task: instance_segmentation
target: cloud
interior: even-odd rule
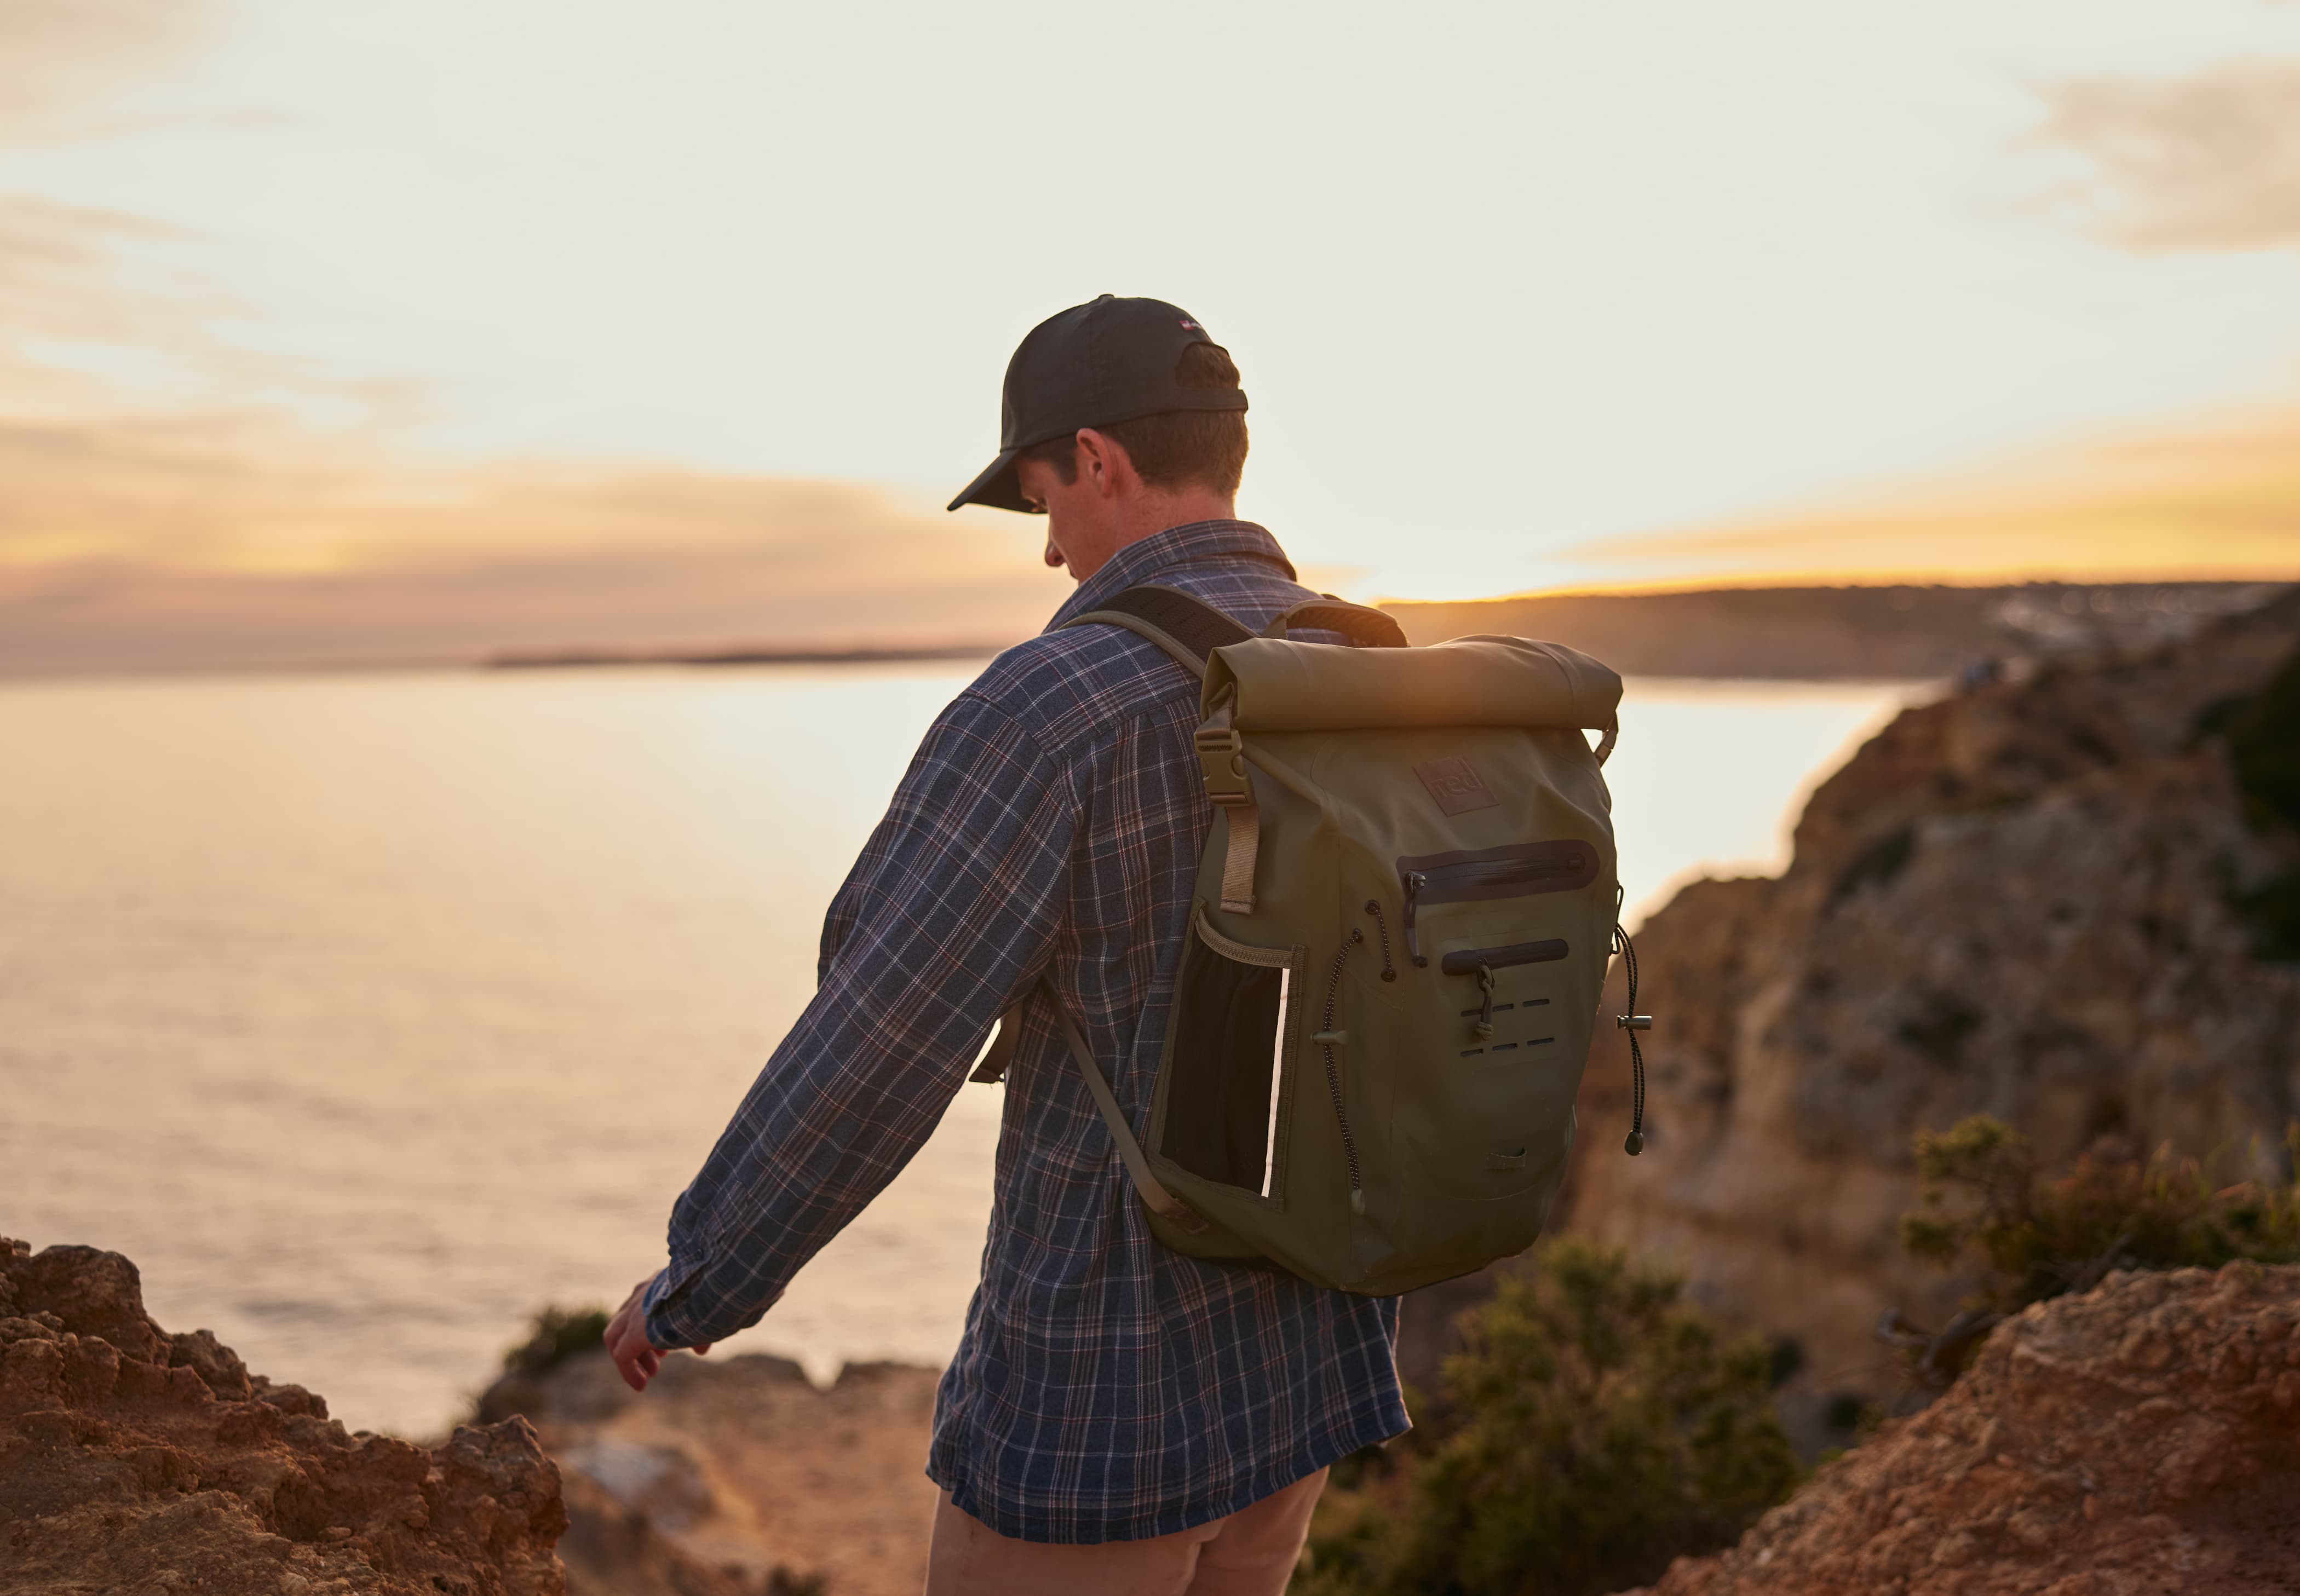
[[[988,512],[954,517],[907,509],[868,486],[636,466],[492,465],[456,469],[379,458],[288,430],[275,417],[253,416],[0,425],[0,668],[44,670],[480,656],[501,649],[556,646],[1004,643],[1037,631],[1070,586],[1036,560],[1042,523]]]
[[[507,647],[1004,643],[1036,631],[1069,587],[1038,561],[1039,526],[1012,516],[926,514],[865,486],[620,463],[451,463],[392,446],[414,398],[237,346],[219,330],[245,312],[186,262],[198,242],[143,218],[29,195],[0,195],[0,671],[480,656]],[[126,90],[197,48],[224,13],[215,0],[0,0],[0,146],[104,133]]]
[[[215,330],[247,312],[188,264],[204,241],[147,218],[29,193],[0,192],[0,413],[94,413],[132,407],[138,397],[202,403],[328,404],[336,410],[404,406],[404,396],[326,380],[300,363],[236,347]],[[124,93],[163,73],[217,34],[228,11],[221,0],[0,0],[0,148],[45,140],[61,142],[155,122],[120,120]],[[175,127],[217,118],[171,112],[158,121]]]
[[[195,324],[197,311],[179,298],[132,290],[121,279],[119,256],[123,248],[165,242],[173,237],[171,229],[127,214],[65,204],[30,195],[0,194],[0,356],[17,365],[35,364],[26,350],[38,343],[180,343]]]
[[[224,11],[217,0],[0,0],[0,144],[67,135],[84,129],[112,93],[187,55],[212,37]]]
[[[2279,410],[2222,418],[2208,424],[2103,439],[1938,482],[1891,486],[1836,506],[1721,526],[1596,539],[1566,555],[1604,580],[1676,579],[1691,571],[1722,579],[2300,579],[2300,411]]]
[[[2066,81],[2047,90],[2043,138],[2080,156],[2089,168],[2067,198],[2095,231],[2120,245],[2138,251],[2246,250],[2300,245],[2300,60],[2249,60],[2227,62],[2188,77],[2164,80],[2105,78]]]

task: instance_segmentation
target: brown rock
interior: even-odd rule
[[[46,1311],[56,1315],[71,1332],[102,1337],[125,1355],[144,1361],[166,1361],[158,1355],[165,1339],[142,1309],[139,1275],[133,1263],[121,1255],[82,1246],[54,1246],[33,1256],[11,1247],[7,1261],[16,1313],[30,1316]]]
[[[1991,686],[1905,712],[1816,792],[1797,827],[1795,860],[1782,878],[1704,882],[1688,888],[1639,932],[1652,1086],[1644,1156],[1622,1156],[1629,1074],[1618,1043],[1593,1056],[1578,1113],[1585,1130],[1560,1209],[1564,1224],[1685,1264],[1694,1300],[1732,1321],[1796,1339],[1820,1388],[1878,1395],[1900,1383],[1896,1356],[1874,1344],[1871,1329],[1888,1305],[1937,1325],[1969,1287],[1904,1256],[1897,1220],[1917,1200],[1911,1138],[1985,1110],[2026,1132],[2047,1166],[2064,1162],[2105,1133],[2193,1155],[2275,1147],[2300,1105],[2300,967],[2257,962],[2230,896],[2299,863],[2291,844],[2247,825],[2224,751],[2196,727],[2214,704],[2256,691],[2300,643],[2300,593],[2146,658],[2063,666],[2027,683]]]
[[[629,1392],[603,1352],[579,1354],[543,1376],[509,1377],[481,1401],[485,1409],[516,1401],[562,1470],[573,1525],[563,1545],[571,1596],[654,1596],[657,1592],[715,1596],[735,1580],[747,1592],[801,1592],[818,1576],[836,1596],[912,1596],[922,1586],[937,1489],[924,1475],[938,1372],[889,1363],[849,1366],[827,1391],[812,1386],[796,1364],[772,1356],[671,1356],[644,1396]]]
[[[458,1432],[436,1450],[343,1429],[312,1392],[249,1376],[242,1361],[205,1330],[170,1337],[145,1315],[136,1268],[121,1255],[83,1247],[52,1247],[34,1256],[21,1243],[0,1242],[0,1589],[26,1593],[114,1592],[243,1596],[310,1596],[346,1591],[402,1596],[560,1596],[565,1583],[553,1547],[566,1523],[556,1471],[524,1419]]]
[[[2138,1596],[2167,1591],[2262,1596],[2300,1590],[2300,1268],[2232,1265],[2216,1271],[2114,1275],[2091,1293],[2036,1305],[1994,1332],[1967,1374],[1933,1407],[1823,1468],[1794,1500],[1765,1517],[1734,1550],[1709,1559],[1680,1559],[1646,1596],[1821,1596],[1858,1591],[1918,1596]]]

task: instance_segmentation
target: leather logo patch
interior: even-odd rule
[[[1466,759],[1456,756],[1412,766],[1414,772],[1446,814],[1451,816],[1496,805],[1500,802]]]

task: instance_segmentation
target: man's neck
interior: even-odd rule
[[[1112,546],[1113,553],[1173,528],[1212,520],[1237,519],[1234,495],[1202,491],[1145,494],[1125,505],[1121,527]]]

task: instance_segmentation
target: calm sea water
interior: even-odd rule
[[[448,1421],[541,1303],[612,1302],[660,1261],[668,1207],[811,988],[820,917],[930,719],[974,668],[971,667],[344,676],[0,684],[0,1234],[116,1248],[140,1263],[152,1312],[169,1328],[212,1327],[261,1371],[318,1389],[352,1426],[421,1434]],[[1702,870],[1777,869],[1804,791],[1919,689],[1636,681],[1611,776],[1633,921]],[[966,1088],[921,1157],[735,1346],[796,1355],[821,1377],[850,1359],[946,1359],[977,1272],[1001,1093]]]

